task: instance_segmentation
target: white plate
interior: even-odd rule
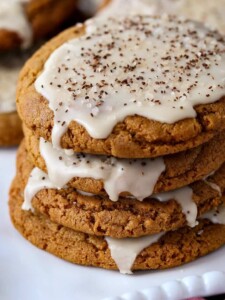
[[[15,172],[15,149],[11,150],[0,150],[0,188],[1,192],[0,213],[0,300],[14,300],[18,299],[29,300],[91,300],[99,300],[103,299],[118,300],[144,300],[153,299],[162,300],[171,299],[175,300],[200,295],[204,296],[219,293],[225,293],[225,247],[207,256],[185,266],[166,271],[141,272],[131,276],[122,275],[117,272],[85,267],[78,266],[70,264],[36,248],[20,236],[11,224],[8,213],[7,200],[8,189]]]

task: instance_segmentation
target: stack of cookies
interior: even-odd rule
[[[25,139],[19,148],[17,162],[17,174],[11,186],[9,204],[12,221],[21,234],[36,246],[73,263],[119,270],[123,273],[130,273],[134,270],[163,269],[181,265],[194,260],[215,250],[225,244],[225,212],[224,201],[225,179],[225,72],[225,41],[219,33],[211,31],[198,23],[170,16],[157,17],[138,15],[129,16],[107,17],[101,16],[65,31],[41,48],[26,64],[20,76],[17,93],[17,106],[24,125]]]
[[[15,101],[16,87],[19,72],[27,58],[34,52],[33,44],[35,44],[50,34],[54,32],[72,15],[76,8],[76,0],[0,0],[0,146],[10,146],[18,144],[23,137],[21,123],[16,111],[16,105]]]

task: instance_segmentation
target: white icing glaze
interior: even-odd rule
[[[28,2],[30,0],[0,0],[0,29],[4,29],[19,33],[18,34],[22,40],[22,47],[25,48],[29,47],[31,45],[32,37],[32,30],[28,20],[27,19],[24,10],[24,6],[23,8],[24,3]]]
[[[48,175],[38,168],[34,168],[31,173],[25,189],[24,192],[24,201],[22,207],[23,210],[33,210],[32,204],[31,203],[32,199],[37,193],[43,189],[52,189],[56,187],[49,181]]]
[[[212,182],[208,181],[205,180],[205,181],[210,187],[218,192],[220,197],[222,196],[222,192],[220,186],[219,186],[216,184]]]
[[[2,53],[0,60],[0,113],[7,113],[11,112],[16,111],[16,89],[17,81],[19,74],[20,71],[24,63],[29,55],[29,53],[17,53],[8,55],[10,54],[3,55]]]
[[[162,193],[155,195],[153,195],[153,198],[155,198],[163,202],[173,199],[177,201],[181,206],[182,207],[182,211],[185,215],[187,220],[188,225],[191,227],[195,227],[198,223],[196,220],[198,211],[196,203],[193,200],[193,190],[189,187],[183,187],[183,188],[175,190],[170,192]]]
[[[179,20],[165,16],[161,19],[148,16],[131,16],[133,17],[109,18],[100,17],[87,22],[86,34],[80,38],[69,41],[54,51],[45,64],[44,70],[35,83],[36,90],[48,100],[50,109],[54,112],[54,123],[52,135],[53,148],[60,148],[60,138],[66,131],[70,122],[74,120],[83,125],[93,138],[102,139],[108,137],[117,123],[124,120],[129,115],[138,115],[161,122],[170,124],[186,118],[196,117],[195,105],[215,102],[225,94],[225,43],[220,36],[193,22]]]
[[[152,194],[155,185],[162,172],[165,171],[165,166],[163,158],[151,159],[138,159],[134,160],[130,159],[117,159],[113,157],[89,155],[87,154],[73,153],[68,153],[68,151],[54,149],[51,143],[47,142],[42,137],[40,140],[40,152],[45,161],[47,168],[49,177],[52,183],[59,189],[63,187],[74,177],[100,179],[103,181],[105,190],[112,201],[117,201],[121,192],[128,192],[138,200],[142,200]]]
[[[109,250],[110,248],[111,255],[117,266],[122,274],[132,274],[131,268],[136,258],[141,251],[147,247],[148,247],[159,240],[162,235],[164,235],[164,233],[161,233],[153,235],[137,238],[113,239],[115,238],[107,237],[105,239],[108,244]]]
[[[83,12],[84,13],[89,16],[93,16],[98,10],[102,4],[103,2],[103,0],[79,0],[77,5],[78,5],[79,10]]]
[[[208,219],[212,222],[216,224],[220,224],[225,225],[225,206],[222,206],[217,209],[208,213],[206,213],[200,218],[204,219]]]
[[[219,186],[215,183],[208,181],[208,178],[213,175],[214,175],[216,171],[211,172],[208,176],[207,176],[203,179],[205,183],[209,185],[210,187],[218,192],[220,197],[222,196],[222,191],[220,187],[221,186]]]
[[[160,0],[111,0],[107,6],[98,13],[98,15],[111,16],[117,14],[124,14],[124,13],[132,15],[137,14],[144,14],[157,15],[158,13]]]
[[[137,238],[114,239],[110,237],[106,237],[105,239],[111,252],[111,255],[117,266],[122,274],[132,274],[131,269],[134,262],[139,253],[145,248],[150,246],[154,243],[158,241],[166,232],[163,232],[158,234]],[[223,206],[218,209],[205,214],[201,218],[212,220],[211,221],[216,224],[221,224],[225,225],[225,206]],[[199,236],[205,231],[201,229],[198,233]]]
[[[80,190],[77,190],[77,193],[81,195],[90,197],[93,196],[97,196],[92,193],[85,192]]]
[[[112,0],[106,8],[100,12],[100,14],[108,15],[115,15],[115,13],[120,14],[125,12],[131,14],[135,14],[139,13],[160,15],[164,13],[182,16],[192,20],[198,21],[204,23],[211,28],[219,30],[221,33],[225,33],[225,23],[224,14],[225,0],[184,0],[123,0]]]

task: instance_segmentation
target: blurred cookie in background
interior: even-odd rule
[[[26,48],[30,47],[33,41],[38,40],[57,30],[61,24],[74,14],[76,10],[76,0],[8,0],[10,1],[0,0],[0,50],[3,51],[21,48]]]
[[[73,24],[80,20],[80,16],[77,12],[77,0],[8,0],[10,1],[0,0],[0,146],[13,146],[19,144],[23,136],[21,122],[16,111],[16,86],[20,70],[26,61],[44,42],[49,37],[57,33],[70,25],[71,20],[73,20]]]
[[[34,50],[33,49],[28,51],[18,51],[14,53],[1,54],[0,59],[0,146],[10,146],[17,145],[21,140],[23,136],[21,122],[16,111],[16,100],[15,102],[16,94],[16,89],[17,81],[19,74],[20,70],[25,62],[27,60]]]

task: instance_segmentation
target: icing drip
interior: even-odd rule
[[[142,250],[156,242],[160,239],[160,237],[164,235],[164,233],[160,233],[154,235],[137,238],[116,239],[108,237],[105,238],[108,244],[109,250],[110,248],[111,255],[117,266],[122,274],[132,274],[131,268],[135,260],[138,255]]]
[[[222,196],[222,192],[220,186],[219,186],[216,184],[212,182],[206,181],[205,179],[205,181],[210,187],[218,192],[220,197]]]
[[[131,270],[132,266],[136,259],[136,258],[142,250],[156,242],[166,233],[161,231],[161,233],[149,236],[137,238],[113,239],[115,238],[106,237],[105,239],[111,252],[111,255],[121,273],[124,274],[132,274]],[[216,224],[221,224],[225,225],[225,206],[223,206],[218,209],[205,214],[201,218],[212,220],[211,221]],[[200,235],[205,231],[201,230],[197,233]]]
[[[0,29],[4,29],[18,33],[22,40],[22,48],[26,48],[30,46],[32,41],[32,30],[28,20],[27,19],[24,12],[24,3],[28,2],[30,0],[0,0]]]
[[[217,171],[215,171],[209,174],[209,175],[204,178],[204,182],[210,186],[210,187],[218,192],[220,197],[222,197],[222,191],[220,187],[221,186],[219,186],[216,184],[207,180],[210,176],[215,175],[213,174]]]
[[[152,159],[117,159],[113,157],[91,155],[71,152],[69,156],[67,151],[54,149],[51,143],[47,142],[42,137],[40,140],[40,152],[45,161],[47,168],[49,177],[52,183],[58,188],[63,188],[73,177],[89,178],[100,179],[103,181],[105,190],[112,201],[117,201],[121,192],[128,192],[140,201],[152,194],[155,185],[162,172],[165,171],[165,166],[163,158]]]
[[[185,214],[187,222],[190,227],[195,227],[198,223],[196,220],[198,211],[196,203],[194,202],[192,197],[193,195],[193,190],[189,187],[185,187],[180,189],[179,189],[169,192],[153,195],[153,198],[155,198],[163,202],[173,199],[177,201],[181,206],[182,208],[182,212]]]
[[[97,196],[92,193],[85,192],[80,190],[77,190],[77,193],[81,195],[90,197],[93,196]]]
[[[200,24],[171,17],[158,18],[149,16],[131,16],[133,17],[109,18],[100,17],[86,22],[86,34],[79,38],[69,41],[54,51],[45,64],[44,70],[35,83],[36,90],[48,100],[50,109],[54,112],[54,123],[52,135],[53,148],[60,148],[61,136],[66,132],[70,122],[74,120],[83,126],[93,138],[100,139],[107,138],[117,123],[124,120],[127,116],[138,115],[160,122],[171,124],[183,119],[196,117],[195,105],[215,102],[225,94],[225,44],[221,36],[208,30]]]
[[[33,210],[32,204],[31,203],[32,199],[37,193],[43,189],[52,189],[56,187],[49,181],[48,175],[38,168],[34,168],[31,173],[25,189],[24,192],[24,202],[22,206],[22,209],[25,210]]]
[[[225,206],[222,206],[217,209],[208,213],[205,214],[200,218],[204,219],[208,219],[212,222],[216,224],[220,224],[225,225]]]
[[[170,192],[154,195],[151,197],[163,202],[168,201],[173,199],[177,201],[181,206],[182,210],[185,215],[189,226],[193,227],[197,224],[196,220],[197,216],[197,207],[195,203],[192,199],[192,189],[188,187],[186,187]],[[34,168],[29,179],[25,189],[23,209],[26,210],[32,209],[32,198],[41,190],[46,188],[53,189],[62,189],[51,181],[48,175],[39,169],[38,168]],[[54,170],[58,173],[62,172],[61,166]],[[85,193],[79,191],[80,194],[91,196],[93,194]]]
[[[16,111],[16,89],[17,81],[21,68],[28,57],[30,53],[22,53],[18,52],[20,53],[10,54],[4,54],[6,55],[1,54],[0,65],[0,113],[7,113]]]
[[[221,33],[225,33],[225,25],[224,14],[225,0],[218,0],[214,1],[210,0],[151,0],[112,0],[108,6],[103,10],[99,13],[102,14],[107,15],[107,16],[125,12],[131,14],[135,14],[139,13],[146,14],[151,14],[160,15],[164,13],[181,16],[185,17],[185,18],[205,23],[210,28],[219,30]]]

